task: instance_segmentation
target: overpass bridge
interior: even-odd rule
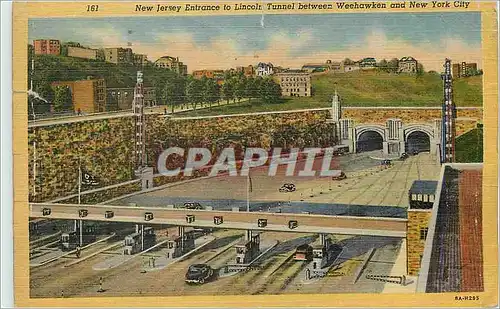
[[[308,214],[230,211],[212,210],[193,210],[164,207],[144,207],[76,204],[40,203],[30,203],[30,218],[37,218],[100,221],[127,222],[141,224],[161,224],[185,227],[202,227],[287,232],[380,236],[405,238],[407,230],[407,218],[374,217],[343,216]]]

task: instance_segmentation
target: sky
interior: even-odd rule
[[[357,60],[371,56],[378,60],[412,56],[421,62],[427,70],[441,71],[446,56],[457,62],[477,62],[481,69],[481,21],[479,12],[462,13],[414,13],[327,14],[204,16],[178,16],[87,18],[49,18],[29,20],[29,41],[39,38],[51,38],[63,41],[75,41],[90,47],[131,47],[135,53],[146,54],[151,62],[164,55],[178,57],[187,65],[189,72],[199,69],[221,69],[270,61],[276,66],[299,68],[305,63],[321,63],[327,60],[338,61],[347,58]]]

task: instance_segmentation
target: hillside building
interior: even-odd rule
[[[98,51],[97,49],[93,49],[81,47],[72,46],[68,46],[67,49],[67,56],[69,57],[80,58],[84,59],[97,60],[98,58]]]
[[[456,63],[452,64],[452,77],[455,78],[466,77],[472,75],[471,73],[477,71],[477,63],[469,63],[463,62],[461,63]]]
[[[134,59],[134,56],[131,48],[123,48],[119,47],[117,48],[105,48],[105,61],[110,63],[119,64],[129,64],[133,63]]]
[[[49,55],[60,55],[61,45],[59,40],[51,39],[38,39],[33,41],[33,43],[35,55],[40,55],[44,54]]]
[[[104,79],[95,79],[89,78],[85,80],[69,81],[58,81],[51,83],[52,87],[61,86],[66,86],[70,88],[72,99],[73,108],[75,112],[94,113],[106,111],[106,84]]]
[[[416,59],[412,57],[404,57],[399,60],[398,65],[398,73],[416,73],[417,71],[418,63]]]
[[[258,76],[268,76],[273,74],[274,72],[274,68],[272,64],[273,63],[262,63],[262,62],[257,65],[257,69],[256,74]]]
[[[311,96],[311,74],[300,70],[288,70],[288,71],[277,73],[277,78],[281,87],[282,92],[282,96]]]
[[[134,87],[122,87],[120,88],[107,88],[106,91],[107,104],[110,110],[128,110],[132,108],[132,104],[134,96]],[[156,96],[156,91],[154,87],[143,87],[144,101],[144,107],[151,107],[157,105]]]
[[[156,67],[168,69],[178,74],[183,76],[187,75],[187,65],[184,65],[183,62],[179,61],[179,57],[163,56],[162,57],[156,60],[154,64]]]

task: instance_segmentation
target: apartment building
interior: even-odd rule
[[[138,67],[143,67],[147,62],[147,55],[143,54],[133,54],[133,64]]]
[[[49,54],[52,55],[60,55],[61,45],[59,40],[51,39],[38,39],[33,41],[33,43],[35,55]]]
[[[83,47],[68,46],[67,49],[67,56],[70,57],[81,58],[86,59],[97,60],[98,58],[98,50],[96,49],[85,48]]]
[[[52,87],[61,86],[65,86],[69,87],[72,95],[72,103],[75,112],[93,113],[106,111],[106,84],[104,79],[93,79],[89,77],[87,80],[67,81],[58,81],[51,83]]]
[[[453,63],[452,66],[452,74],[453,78],[457,78],[470,76],[472,72],[476,72],[478,70],[477,67],[477,63],[469,63],[463,62],[461,63]]]
[[[105,61],[110,63],[119,64],[123,64],[127,63],[132,64],[134,61],[134,56],[131,48],[123,48],[120,47],[116,48],[105,48],[104,52],[105,54]]]
[[[305,72],[301,70],[289,70],[284,72],[278,73],[276,75],[282,90],[282,96],[311,96],[311,77],[310,73]]]

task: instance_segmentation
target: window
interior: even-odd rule
[[[420,228],[420,240],[426,240],[426,239],[428,232],[428,228],[426,227],[424,228]]]
[[[417,199],[416,194],[412,194],[411,196],[411,200],[414,201],[416,201],[416,197]]]
[[[417,197],[417,199],[418,201],[422,201],[422,194],[418,194]]]
[[[429,202],[434,202],[434,195],[429,195]]]
[[[423,200],[424,202],[428,202],[428,197],[429,197],[427,194],[423,196]]]

